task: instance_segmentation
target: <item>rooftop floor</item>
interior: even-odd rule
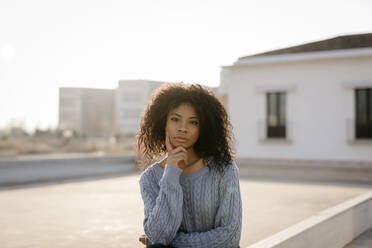
[[[144,247],[139,243],[138,238],[143,232],[142,224],[143,218],[143,204],[140,194],[138,182],[139,174],[135,173],[120,177],[90,180],[68,181],[56,184],[41,184],[29,186],[0,188],[0,214],[2,248],[19,247],[33,247],[44,248],[52,246],[56,248],[69,247],[91,248],[112,247]],[[303,220],[318,212],[343,202],[371,190],[372,185],[333,184],[271,180],[260,180],[241,176],[240,182],[243,204],[243,227],[240,247],[245,247],[269,236]]]

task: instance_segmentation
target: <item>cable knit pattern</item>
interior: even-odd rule
[[[242,218],[242,206],[240,188],[238,175],[239,169],[233,161],[228,168],[222,173],[209,169],[207,165],[202,169],[194,173],[181,175],[182,170],[167,164],[164,171],[158,163],[154,163],[141,174],[139,184],[140,182],[141,193],[144,203],[144,211],[145,216],[143,224],[148,243],[153,244],[158,243],[166,245],[170,244],[175,247],[219,247],[223,248],[232,247],[239,247],[241,234]]]

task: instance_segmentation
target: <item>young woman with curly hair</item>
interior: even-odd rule
[[[223,106],[212,92],[203,86],[196,84],[173,83],[163,85],[154,92],[147,106],[141,121],[137,144],[137,154],[142,163],[143,170],[139,181],[142,198],[144,202],[144,219],[143,223],[145,234],[140,237],[140,241],[148,247],[238,247],[241,235],[242,217],[242,207],[237,165],[233,160],[231,127],[227,113]]]

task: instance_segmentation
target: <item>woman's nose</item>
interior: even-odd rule
[[[183,133],[187,133],[187,129],[185,128],[179,128],[178,131]]]
[[[181,132],[187,132],[187,129],[185,124],[181,124],[178,128],[178,131]]]

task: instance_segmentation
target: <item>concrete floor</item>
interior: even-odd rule
[[[0,232],[1,248],[9,248],[36,247],[40,248],[53,247],[57,248],[62,247],[97,248],[108,247],[144,247],[139,243],[138,238],[143,232],[142,224],[143,218],[143,203],[140,195],[138,181],[140,175],[133,173],[122,177],[91,180],[85,180],[55,184],[43,184],[17,188],[0,188],[0,219],[1,227]],[[242,177],[240,182],[243,204],[243,228],[241,242],[241,247],[245,247],[284,229],[308,217],[317,212],[336,205],[371,190],[371,185],[324,184],[284,181],[256,180]]]

